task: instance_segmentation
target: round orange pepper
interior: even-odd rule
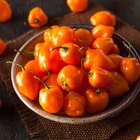
[[[94,39],[96,39],[100,37],[112,37],[113,34],[115,30],[114,27],[105,25],[98,24],[100,25],[95,26],[92,30],[92,35]]]
[[[89,71],[89,75],[88,78],[89,76],[89,81],[90,85],[96,88],[103,88],[108,86],[112,84],[114,80],[113,74],[109,71],[106,70],[99,67],[96,67],[92,69]]]
[[[71,92],[67,94],[64,99],[63,109],[66,114],[70,116],[77,117],[83,115],[83,114],[85,110],[86,105],[86,101],[84,97],[78,93],[76,92]]]
[[[129,91],[129,86],[127,81],[120,73],[116,72],[112,72],[113,76],[114,76],[114,80],[112,84],[106,88],[106,90],[110,97],[113,98],[119,97],[123,95],[128,91]]]
[[[115,69],[116,71],[120,71],[120,64],[123,57],[119,55],[115,54],[109,54],[108,56],[112,61],[115,65]]]
[[[38,95],[39,86],[39,82],[38,80],[34,78],[34,73],[32,71],[28,70],[27,70],[22,67],[22,71],[18,72],[16,75],[16,83],[19,90],[22,94],[31,100],[35,100]]]
[[[61,58],[66,64],[75,65],[79,63],[80,62],[80,58],[79,53],[78,53],[80,48],[77,44],[71,43],[66,43],[62,45],[59,50]]]
[[[63,67],[58,74],[57,81],[57,83],[63,88],[61,89],[73,91],[77,91],[80,87],[82,83],[83,77],[83,72],[82,70],[77,68],[76,66],[72,65],[68,65],[64,67]]]
[[[124,76],[127,80],[130,85],[137,81],[140,76],[140,64],[137,59],[132,57],[133,58],[129,57],[131,58],[128,57],[126,57],[122,59],[120,65],[120,69]]]
[[[41,51],[41,48],[50,46],[51,44],[49,42],[46,42],[42,43],[37,43],[34,48],[34,56],[35,60],[38,60],[40,49]]]
[[[48,19],[48,17],[45,12],[44,12],[42,8],[38,7],[34,7],[34,8],[30,10],[28,17],[28,22],[30,26],[35,28],[39,28],[43,26],[47,23]]]
[[[89,70],[93,68],[94,67],[100,67],[107,70],[113,70],[115,69],[115,65],[111,60],[102,50],[98,49],[90,49],[86,51],[86,55],[84,59],[85,59],[83,65],[84,63],[84,68]]]
[[[93,87],[89,87],[85,90],[85,94],[84,94],[85,96],[87,105],[86,106],[88,112],[90,113],[94,113],[99,112],[103,110],[107,107],[109,101],[109,97],[108,93],[104,90],[98,89],[93,89]]]
[[[88,0],[67,0],[67,4],[71,11],[77,13],[82,12],[87,8],[88,4]]]
[[[81,28],[77,29],[76,28],[75,35],[76,39],[76,43],[81,47],[90,47],[93,41],[93,38],[91,32],[89,30]]]
[[[5,22],[9,20],[10,19],[11,19],[12,14],[12,10],[9,4],[6,0],[0,0],[0,22]]]
[[[5,42],[1,39],[0,40],[0,55],[2,55],[6,49],[7,47]]]
[[[72,42],[70,43],[75,43],[76,39],[75,40],[75,35],[74,31],[71,27],[65,26],[59,26],[61,27],[56,27],[52,29],[52,38],[51,36],[52,40],[52,44],[55,46],[60,46],[64,44],[65,43]]]
[[[42,107],[46,112],[51,113],[58,113],[61,109],[63,105],[63,94],[60,88],[54,85],[50,87],[46,87],[46,86],[42,89],[40,90],[39,95],[39,102]]]
[[[92,47],[95,49],[100,49],[106,54],[108,54],[112,48],[114,44],[114,42],[112,38],[108,37],[103,37],[105,38],[98,38],[93,42]]]
[[[42,78],[44,75],[45,74],[41,71],[37,60],[31,60],[27,62],[24,67],[25,69],[30,71],[34,73],[34,75],[40,78]]]
[[[57,49],[53,50],[51,49],[55,46],[44,46],[40,49],[38,59],[39,66],[41,70],[41,71],[45,72],[50,71],[55,72],[59,72],[59,71],[63,66],[62,64],[63,60],[62,62],[61,58],[59,54],[59,51]]]
[[[90,23],[95,26],[101,24],[111,26],[115,26],[116,22],[115,16],[111,13],[108,11],[101,11],[97,12],[90,17]]]

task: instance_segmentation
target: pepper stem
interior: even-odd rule
[[[68,47],[63,46],[59,46],[59,47],[52,48],[52,50],[50,51],[52,51],[58,48],[62,48],[65,52],[68,50]]]
[[[22,52],[16,49],[14,49],[15,52],[19,52],[21,54],[28,54],[34,56],[34,51],[28,52]]]
[[[25,69],[22,65],[21,65],[14,62],[8,61],[5,63],[10,64],[15,64],[21,68],[23,72]]]
[[[46,89],[50,89],[50,87],[38,77],[36,76],[33,77],[35,78],[41,82],[44,86]]]
[[[48,71],[47,73],[47,77],[44,81],[44,83],[47,81],[51,73],[51,71]]]
[[[70,91],[67,87],[68,85],[64,80],[63,83],[62,83],[67,92],[70,93]]]
[[[35,19],[34,22],[36,24],[38,24],[40,22],[39,19]]]
[[[95,93],[99,94],[101,91],[101,89],[100,88],[96,88],[95,91]]]

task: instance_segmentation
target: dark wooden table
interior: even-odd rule
[[[31,29],[28,24],[27,22],[27,18],[29,10],[33,7],[38,6],[42,7],[48,15],[50,20],[51,19],[55,17],[60,16],[61,16],[65,14],[70,13],[70,11],[67,6],[65,2],[65,0],[8,0],[11,6],[13,11],[13,15],[12,19],[8,22],[4,23],[0,23],[0,38],[4,39],[6,41],[13,39]],[[0,108],[0,140],[30,140],[32,139],[26,131],[16,111],[9,98],[7,93],[4,88],[0,84],[0,99],[2,99],[3,103],[2,108]],[[124,0],[126,1],[118,0],[110,0],[106,1],[102,0],[94,0],[96,2],[103,5],[104,6],[110,10],[112,10],[115,14],[121,18],[127,23],[132,26],[139,31],[140,31],[140,25],[139,27],[140,21],[140,0]],[[89,0],[89,4],[93,1],[93,0]]]

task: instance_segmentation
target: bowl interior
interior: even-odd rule
[[[111,100],[109,103],[108,107],[104,110],[102,112],[93,114],[85,113],[85,115],[81,117],[70,117],[66,116],[63,112],[61,112],[58,114],[50,114],[44,111],[39,104],[38,101],[32,101],[22,95],[17,88],[15,80],[16,75],[20,70],[13,62],[11,72],[12,83],[17,95],[27,107],[31,109],[31,110],[44,117],[51,120],[64,123],[72,123],[76,124],[83,123],[95,122],[106,118],[111,117],[118,114],[119,113],[134,101],[137,95],[140,90],[139,86],[140,84],[140,80],[133,84],[130,88],[129,92],[122,96],[118,98],[112,99]],[[140,58],[138,54],[134,48],[128,41],[118,34],[116,33],[114,33],[113,38],[115,43],[118,45],[122,56],[127,56],[130,48],[131,54],[131,55],[135,57],[140,61]],[[44,31],[41,31],[31,38],[21,47],[20,51],[26,52],[27,51],[33,51],[36,43],[43,42],[43,35]],[[27,61],[33,59],[33,57],[29,55],[23,55],[19,53],[17,53],[14,59],[14,63],[18,63],[24,66]],[[88,25],[68,25],[75,28],[86,28],[90,30],[93,28],[92,26]]]

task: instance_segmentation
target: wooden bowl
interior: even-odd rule
[[[57,114],[50,114],[44,111],[37,101],[32,101],[27,98],[20,93],[17,87],[15,79],[17,73],[20,69],[13,63],[12,66],[11,71],[11,75],[12,83],[16,93],[20,99],[26,106],[39,115],[47,119],[48,119],[59,122],[64,123],[78,124],[83,123],[98,122],[96,121],[102,120],[106,118],[112,117],[118,114],[131,104],[137,96],[140,90],[140,80],[139,80],[133,84],[130,88],[129,92],[124,95],[120,97],[115,99],[111,99],[106,109],[99,113],[91,114],[85,113],[85,115],[80,117],[70,117],[61,112]],[[124,38],[120,35],[116,33],[114,33],[113,38],[115,43],[119,46],[120,46],[120,51],[122,56],[127,56],[128,52],[129,48],[130,49],[132,56],[136,57],[140,62],[140,58],[138,54],[132,45]],[[43,42],[43,35],[44,31],[41,31],[29,39],[20,49],[20,51],[33,51],[35,44],[39,42]],[[25,64],[29,59],[33,59],[33,57],[25,55],[23,55],[19,53],[17,53],[13,61],[13,62],[21,64],[21,65],[25,65]],[[93,26],[87,25],[67,25],[75,28],[86,28],[90,30],[94,27]]]

